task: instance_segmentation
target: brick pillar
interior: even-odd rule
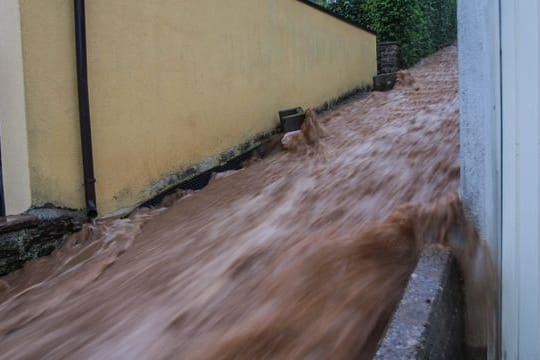
[[[379,73],[382,74],[392,73],[398,71],[400,67],[400,47],[398,42],[381,42],[379,45]]]

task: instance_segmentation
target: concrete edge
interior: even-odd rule
[[[460,359],[465,358],[464,339],[464,308],[461,276],[457,262],[449,249],[444,249],[438,246],[432,246],[426,248],[422,253],[418,263],[410,278],[403,296],[379,344],[375,359],[382,360],[427,359],[440,360]]]
[[[14,217],[0,224],[0,276],[8,274],[23,267],[25,262],[39,257],[48,255],[63,245],[67,235],[79,231],[86,220],[84,216],[77,216],[61,210],[50,209],[48,212],[40,212],[32,216]]]

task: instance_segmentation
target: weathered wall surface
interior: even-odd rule
[[[377,70],[375,36],[294,0],[254,1],[250,0],[196,1],[95,0],[87,2],[87,25],[90,99],[93,133],[98,202],[102,214],[132,206],[159,191],[160,180],[271,129],[278,123],[276,111],[293,106],[315,106],[354,88],[369,85]],[[30,159],[33,205],[48,203],[77,209],[83,207],[83,186],[77,113],[72,0],[20,0],[21,10]]]

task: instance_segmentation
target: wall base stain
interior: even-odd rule
[[[246,155],[253,150],[267,142],[280,131],[279,127],[275,129],[259,134],[252,138],[219,154],[212,156],[203,162],[189,167],[179,172],[168,175],[150,185],[149,194],[146,198],[153,198],[163,193],[168,192],[182,184],[191,180],[198,176],[216,168],[223,167],[228,163],[238,158]],[[143,204],[148,202],[146,200]]]

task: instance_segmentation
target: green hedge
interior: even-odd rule
[[[449,44],[455,40],[457,33],[456,14],[457,0],[337,0],[337,2],[328,5],[329,9],[340,15],[363,24],[377,33],[379,42],[390,41],[398,41],[401,46],[401,59],[403,67],[410,67],[424,57]]]

